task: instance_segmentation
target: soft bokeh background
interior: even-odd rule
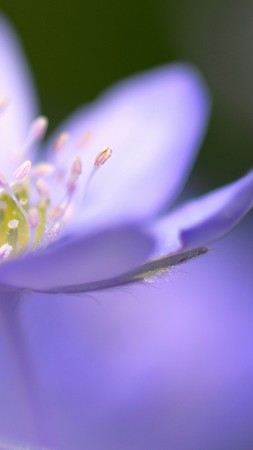
[[[15,1],[1,0],[1,8],[13,21],[22,38],[37,81],[43,113],[50,117],[51,130],[64,117],[79,105],[94,98],[99,92],[114,81],[140,70],[176,59],[185,59],[195,63],[204,74],[209,85],[214,99],[214,109],[208,135],[192,177],[205,180],[207,187],[215,187],[241,175],[252,166],[253,132],[253,90],[252,86],[253,70],[252,55],[253,5],[250,0],[204,0],[142,0],[138,1],[96,0],[45,0],[41,3],[30,0]]]
[[[51,299],[25,304],[28,337],[41,365],[39,375],[41,379],[43,395],[53,418],[52,429],[59,432],[61,448],[82,450],[84,441],[83,416],[91,428],[91,439],[99,442],[95,449],[157,450],[170,448],[180,450],[252,450],[252,373],[251,348],[253,324],[252,307],[252,221],[250,217],[237,232],[215,246],[211,254],[182,268],[158,288],[150,290],[146,297],[136,291],[123,292],[122,302],[117,293],[97,302],[69,299],[63,303],[68,312],[66,323],[61,320],[61,301],[51,303]],[[210,127],[199,158],[191,177],[192,184],[200,183],[207,190],[240,176],[252,166],[253,140],[253,59],[251,53],[253,29],[253,3],[248,0],[131,0],[120,2],[116,0],[45,0],[38,2],[31,0],[14,1],[2,0],[0,9],[11,19],[21,36],[36,79],[43,113],[49,116],[51,129],[78,106],[90,100],[111,83],[133,73],[168,61],[186,59],[196,64],[204,75],[212,93],[214,106]],[[67,382],[80,373],[79,353],[82,357],[79,383]],[[17,410],[15,391],[14,401],[7,403],[12,413]],[[21,420],[17,436],[27,431]],[[65,365],[69,369],[62,380],[62,369]],[[4,418],[9,417],[4,410],[0,409]],[[134,435],[137,421],[141,425]],[[85,357],[89,360],[87,375]],[[137,445],[133,448],[132,437]]]

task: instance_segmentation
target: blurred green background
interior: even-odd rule
[[[36,79],[43,113],[49,116],[51,128],[77,107],[93,98],[102,90],[116,80],[138,71],[173,60],[188,60],[197,65],[204,75],[212,93],[214,105],[210,127],[199,158],[191,178],[200,177],[212,188],[241,175],[251,168],[253,151],[253,89],[252,85],[253,73],[252,43],[253,33],[253,3],[248,0],[155,0],[131,0],[120,2],[113,0],[71,0],[45,0],[38,2],[31,0],[14,1],[1,0],[1,9],[13,22],[21,36]]]

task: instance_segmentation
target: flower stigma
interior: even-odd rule
[[[0,172],[0,264],[11,258],[23,255],[31,251],[45,247],[57,238],[61,230],[63,223],[71,218],[70,212],[73,207],[73,200],[82,171],[82,161],[79,155],[75,156],[70,166],[68,173],[62,174],[56,164],[42,161],[34,164],[29,160],[24,158],[25,152],[43,139],[46,133],[48,122],[47,117],[41,116],[34,120],[30,127],[24,143],[11,159],[18,165],[10,178]],[[94,173],[94,168],[98,169],[108,160],[112,153],[110,147],[105,147],[96,157],[89,177],[85,185],[85,193]],[[68,132],[62,132],[53,143],[53,149],[58,152],[62,150],[69,139]],[[51,194],[55,181],[62,192],[62,200],[55,204]]]

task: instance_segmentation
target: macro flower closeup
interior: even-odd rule
[[[14,35],[7,23],[1,18],[0,42],[1,72],[1,177],[1,248],[0,284],[4,286],[43,292],[83,292],[127,283],[145,278],[146,273],[155,273],[203,251],[202,247],[228,232],[253,205],[253,172],[232,184],[178,208],[167,214],[157,216],[172,203],[184,184],[204,134],[208,118],[210,102],[205,84],[194,68],[181,64],[165,66],[131,78],[110,89],[93,104],[79,111],[62,125],[43,150],[40,145],[48,124],[45,116],[38,116],[36,100],[30,77]]]
[[[96,290],[103,296],[105,290],[117,289],[147,282],[168,273],[172,267],[208,251],[207,245],[228,233],[253,206],[253,171],[228,185],[180,206],[172,206],[185,184],[205,134],[210,112],[210,96],[204,80],[194,67],[182,63],[167,65],[134,76],[112,87],[91,104],[81,109],[71,117],[43,144],[49,120],[40,114],[32,79],[17,37],[5,19],[0,19],[0,190],[0,296],[2,372],[0,382],[0,435],[4,448],[19,448],[18,445],[47,446],[60,449],[167,449],[167,444],[146,443],[136,432],[137,444],[124,440],[119,448],[119,436],[109,437],[117,412],[117,408],[134,389],[134,373],[128,373],[128,389],[117,384],[116,398],[109,398],[112,380],[121,372],[116,364],[111,366],[103,358],[102,334],[87,342],[92,329],[87,321],[81,324],[77,311],[80,306],[80,318],[84,313],[80,302],[86,302]],[[100,426],[105,442],[96,443],[93,429]],[[128,415],[126,410],[121,423],[128,427]],[[96,377],[99,385],[96,398],[93,387]],[[137,396],[136,415],[143,399]],[[106,406],[111,415],[104,420]],[[146,372],[142,366],[137,374]],[[82,326],[86,328],[83,341]],[[96,319],[95,331],[100,327]],[[167,368],[161,372],[166,377]],[[104,376],[102,384],[100,368]]]

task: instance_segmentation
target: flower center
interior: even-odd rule
[[[29,251],[44,247],[57,238],[64,222],[70,218],[73,199],[79,178],[82,173],[82,164],[80,156],[76,156],[70,166],[67,177],[62,177],[57,166],[43,161],[32,166],[31,160],[25,160],[18,166],[11,179],[7,180],[4,175],[0,173],[0,263]],[[40,116],[32,123],[23,150],[37,143],[44,137],[47,127],[47,118]],[[112,153],[110,148],[106,147],[96,157],[93,168],[86,184],[86,188],[97,170],[108,160]],[[59,186],[59,179],[63,193],[62,199],[57,204],[53,204],[50,193],[50,186],[54,186],[54,180]],[[58,151],[64,146],[68,139],[68,134],[64,132],[59,135],[54,144],[54,148]],[[19,157],[22,155],[18,154],[13,157]]]

